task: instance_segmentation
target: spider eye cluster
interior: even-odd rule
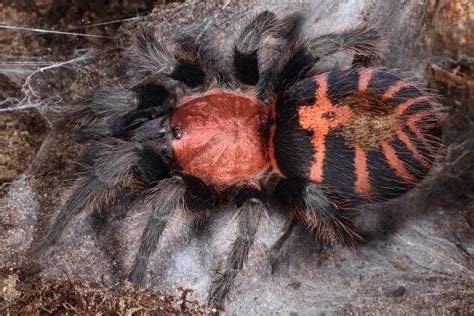
[[[179,124],[175,126],[172,129],[172,133],[174,138],[178,140],[182,138],[181,124],[180,126]]]

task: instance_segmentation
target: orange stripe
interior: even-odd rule
[[[364,151],[360,146],[355,146],[355,155],[354,162],[356,178],[354,190],[357,193],[367,199],[369,199],[372,197],[371,186],[369,179],[369,175],[368,172],[366,155]]]
[[[397,175],[404,179],[405,182],[409,184],[413,184],[417,182],[417,180],[408,172],[403,163],[397,156],[395,151],[388,143],[384,141],[385,142],[381,142],[382,149],[385,156],[389,164],[394,170]]]
[[[359,71],[359,90],[360,92],[364,92],[367,90],[368,86],[368,84],[374,73],[375,72],[374,69],[370,68],[364,68]]]
[[[405,102],[398,105],[396,109],[396,114],[398,115],[402,115],[405,110],[412,105],[420,102],[429,101],[429,98],[426,96],[421,96],[419,97],[413,98],[408,100]]]
[[[333,105],[327,96],[328,86],[327,78],[329,74],[325,73],[314,77],[314,79],[318,84],[318,88],[315,94],[315,104],[307,106],[301,106],[298,111],[299,117],[299,121],[302,127],[307,130],[313,132],[313,136],[311,141],[315,152],[310,172],[310,180],[318,183],[322,182],[324,178],[323,171],[323,167],[325,156],[325,138],[330,131],[342,124],[345,124],[351,117],[351,112],[348,108],[339,106],[339,107]]]
[[[329,131],[329,126],[322,124],[320,127],[316,125],[309,127],[315,132],[313,138],[313,144],[316,151],[314,164],[312,165],[310,178],[313,181],[321,183],[323,180],[323,164],[325,157],[325,145],[324,141],[326,136]],[[322,74],[324,75],[317,76],[316,80],[319,85],[319,87],[316,93],[316,103],[319,107],[328,108],[333,106],[330,101],[327,97],[328,86],[327,81],[327,74]],[[314,130],[316,128],[320,129],[320,133],[316,133]]]
[[[405,144],[412,154],[414,158],[426,168],[430,168],[431,167],[431,163],[430,162],[426,160],[426,158],[422,156],[413,144],[408,136],[400,129],[397,132],[397,134],[398,138]]]
[[[418,139],[420,139],[423,143],[428,151],[432,154],[433,154],[432,148],[430,144],[429,144],[424,136],[419,130],[417,126],[414,124],[417,122],[425,116],[433,113],[431,110],[427,110],[416,114],[410,117],[407,121],[407,126],[414,132]]]
[[[407,87],[411,85],[410,83],[406,81],[401,80],[397,82],[389,87],[386,91],[382,97],[384,100],[393,98],[393,96],[403,88]]]

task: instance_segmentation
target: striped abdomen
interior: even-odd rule
[[[276,101],[273,111],[274,124],[271,129],[270,142],[270,153],[273,167],[288,178],[303,178],[326,186],[343,197],[358,201],[376,201],[397,197],[410,189],[428,173],[436,157],[441,151],[441,143],[435,135],[441,118],[439,105],[431,100],[430,96],[407,81],[384,70],[363,68],[355,71],[334,71],[318,75],[298,82],[292,86]]]

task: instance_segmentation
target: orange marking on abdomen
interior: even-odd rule
[[[404,179],[405,182],[409,184],[413,184],[417,182],[417,181],[408,171],[405,167],[403,162],[399,159],[395,151],[386,141],[380,143],[384,154],[389,164],[394,170],[397,175]]]
[[[430,110],[428,110],[416,114],[412,116],[408,119],[406,123],[409,128],[414,132],[418,139],[420,139],[423,143],[426,148],[430,153],[431,154],[433,154],[432,148],[431,146],[415,124],[421,119],[427,115],[434,113]]]
[[[423,157],[413,144],[409,137],[400,129],[397,132],[397,134],[398,138],[404,143],[412,154],[415,159],[424,167],[426,168],[430,168],[431,166],[431,162],[427,161],[425,157]]]
[[[393,96],[403,88],[407,87],[411,85],[409,82],[402,80],[399,81],[389,87],[383,95],[382,97],[384,100],[388,99],[393,98]]]
[[[366,155],[364,151],[360,146],[355,146],[355,155],[354,162],[356,179],[354,187],[354,191],[366,199],[370,199],[372,196],[371,184],[370,184]]]
[[[360,92],[364,92],[367,90],[368,86],[368,84],[374,73],[374,69],[368,68],[366,68],[359,71],[359,85],[358,83],[359,90]]]
[[[330,130],[335,128],[342,124],[346,123],[351,117],[350,110],[342,106],[337,106],[333,105],[327,96],[328,87],[327,74],[322,74],[312,78],[319,84],[315,96],[315,103],[308,106],[303,106],[298,110],[299,116],[299,121],[302,127],[307,130],[313,132],[312,143],[315,153],[313,159],[313,163],[310,172],[310,180],[318,183],[322,182],[324,178],[323,169],[323,165],[325,157],[325,139]]]
[[[426,96],[422,96],[418,97],[409,99],[405,102],[400,104],[396,107],[396,114],[401,116],[406,109],[414,104],[421,102],[429,101],[430,99]]]
[[[323,181],[324,174],[323,171],[323,164],[325,157],[325,145],[324,141],[327,134],[327,132],[323,132],[319,137],[315,135],[313,137],[313,145],[314,145],[316,149],[315,158],[314,164],[312,165],[310,177],[311,180],[320,183]]]

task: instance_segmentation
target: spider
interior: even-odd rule
[[[74,217],[82,212],[112,209],[119,195],[128,194],[141,203],[149,215],[128,280],[137,286],[144,286],[148,263],[169,220],[179,211],[185,211],[198,223],[204,222],[227,201],[234,205],[238,227],[237,235],[211,283],[208,300],[210,306],[222,309],[237,276],[247,262],[262,215],[276,208],[283,210],[290,219],[302,222],[315,237],[328,243],[339,242],[350,245],[363,239],[354,222],[360,205],[396,198],[414,187],[429,173],[434,161],[442,152],[442,145],[436,132],[440,124],[441,108],[430,95],[394,71],[367,66],[376,56],[380,37],[377,29],[366,24],[352,30],[310,38],[302,35],[303,15],[296,13],[282,17],[266,10],[249,21],[234,41],[233,54],[228,61],[232,71],[230,75],[211,60],[209,50],[188,39],[164,40],[154,28],[143,28],[134,35],[132,70],[144,77],[126,89],[111,89],[97,92],[85,101],[64,110],[64,121],[74,127],[79,139],[87,144],[85,156],[79,161],[84,167],[65,202],[60,208],[46,235],[33,250],[33,256],[40,256],[55,245]],[[317,66],[321,58],[342,50],[354,52],[352,67],[319,72]]]

